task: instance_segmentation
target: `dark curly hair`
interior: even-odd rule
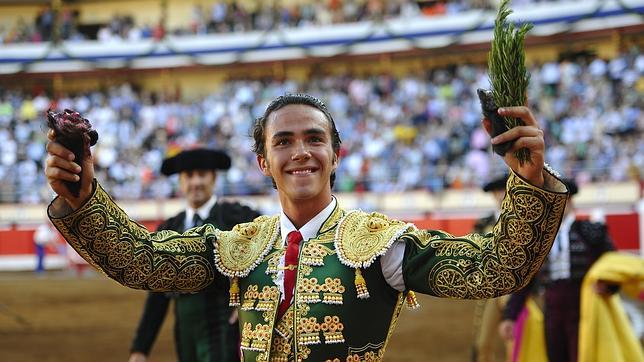
[[[334,120],[325,104],[319,99],[311,95],[300,93],[291,94],[289,93],[278,97],[272,101],[267,107],[263,115],[255,120],[251,130],[252,136],[254,140],[254,144],[252,149],[258,156],[266,157],[265,141],[266,136],[265,132],[267,120],[271,113],[292,104],[299,104],[313,107],[321,111],[325,116],[329,123],[331,132],[332,148],[335,153],[339,152],[341,144],[340,136],[335,124]],[[331,175],[331,187],[333,187],[335,179],[335,171]],[[274,181],[272,185],[276,188]]]

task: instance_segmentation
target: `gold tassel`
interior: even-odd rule
[[[416,295],[414,291],[409,291],[406,296],[406,305],[408,309],[418,309],[421,305],[418,303]]]
[[[237,307],[240,306],[240,295],[239,297],[240,290],[237,277],[233,277],[231,281],[231,283],[229,291],[229,306],[233,307]]]
[[[356,268],[355,273],[355,284],[357,293],[357,297],[361,299],[366,299],[370,297],[366,284],[366,282],[362,275],[360,268]]]

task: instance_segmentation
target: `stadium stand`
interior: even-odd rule
[[[270,3],[264,3],[252,1],[231,2],[221,1],[194,3],[189,7],[189,15],[175,22],[175,26],[167,31],[174,35],[201,35],[206,34],[272,30],[367,21],[413,17],[421,14],[427,16],[452,15],[475,9],[490,10],[494,9],[494,2],[485,0],[462,1],[443,0],[345,1],[336,0],[327,2],[285,1]],[[147,38],[160,38],[166,33],[165,25],[159,22],[155,24],[137,22],[133,14],[115,13],[106,23],[99,25],[83,24],[81,12],[78,6],[66,5],[54,10],[45,0],[45,5],[31,11],[33,15],[14,19],[0,30],[0,43],[43,42],[61,40],[71,41],[90,40],[108,41],[119,40],[129,40],[134,41]],[[514,8],[519,8],[550,1],[538,0],[520,0],[514,2]]]
[[[221,187],[226,195],[266,194],[272,187],[254,167],[254,155],[249,150],[248,131],[252,121],[270,99],[284,92],[308,92],[325,99],[342,128],[344,161],[338,171],[338,191],[396,192],[423,189],[438,193],[447,188],[475,187],[499,172],[501,164],[488,150],[489,144],[479,124],[480,106],[475,95],[476,88],[488,86],[484,67],[464,64],[459,66],[434,69],[426,73],[398,78],[386,75],[368,77],[336,76],[314,77],[307,82],[264,80],[241,80],[229,82],[201,99],[190,101],[170,99],[123,84],[107,90],[51,97],[44,93],[33,95],[4,89],[0,94],[0,152],[3,156],[0,165],[0,199],[4,202],[39,203],[49,199],[42,173],[44,151],[43,114],[49,107],[76,109],[92,121],[102,138],[95,150],[101,180],[119,199],[141,199],[173,196],[172,182],[159,176],[160,162],[167,153],[196,143],[232,149],[237,156]],[[641,136],[643,79],[644,55],[632,51],[608,60],[596,58],[549,62],[534,68],[529,98],[535,102],[548,139],[548,160],[555,168],[584,182],[627,181],[644,168],[644,140]]]

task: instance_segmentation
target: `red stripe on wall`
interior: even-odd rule
[[[29,230],[28,229],[20,230],[13,228],[0,230],[0,255],[31,254],[35,252],[35,247],[33,241],[33,236],[35,232],[35,229]]]
[[[640,247],[639,243],[640,237],[638,213],[630,213],[628,214],[610,214],[606,215],[606,222],[609,228],[609,232],[615,243],[618,250],[638,250]],[[12,228],[0,230],[0,255],[34,254],[35,249],[33,242],[33,236],[35,229]],[[424,218],[411,220],[419,229],[436,229],[445,231],[458,236],[467,234],[471,232],[476,220],[471,218],[452,218],[436,219],[429,216]],[[140,223],[150,230],[155,230],[160,223],[159,221],[144,221]]]
[[[639,222],[639,215],[636,213],[632,213],[628,214],[614,214],[606,215],[606,223],[608,226],[608,231],[615,243],[618,250],[636,250],[640,249],[640,244],[639,242],[641,238],[638,224]]]

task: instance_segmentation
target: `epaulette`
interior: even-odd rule
[[[219,272],[231,278],[240,277],[246,277],[254,268],[258,266],[271,249],[279,236],[279,215],[270,217],[268,216],[260,216],[256,218],[251,222],[236,225],[231,231],[216,231],[217,240],[214,254],[216,267]]]
[[[338,224],[334,240],[336,250],[339,260],[345,265],[355,269],[355,283],[359,299],[369,298],[369,294],[361,270],[368,267],[380,256],[386,253],[393,243],[404,233],[416,229],[415,225],[397,220],[393,220],[380,213],[375,212],[369,213],[359,210],[348,212]]]

